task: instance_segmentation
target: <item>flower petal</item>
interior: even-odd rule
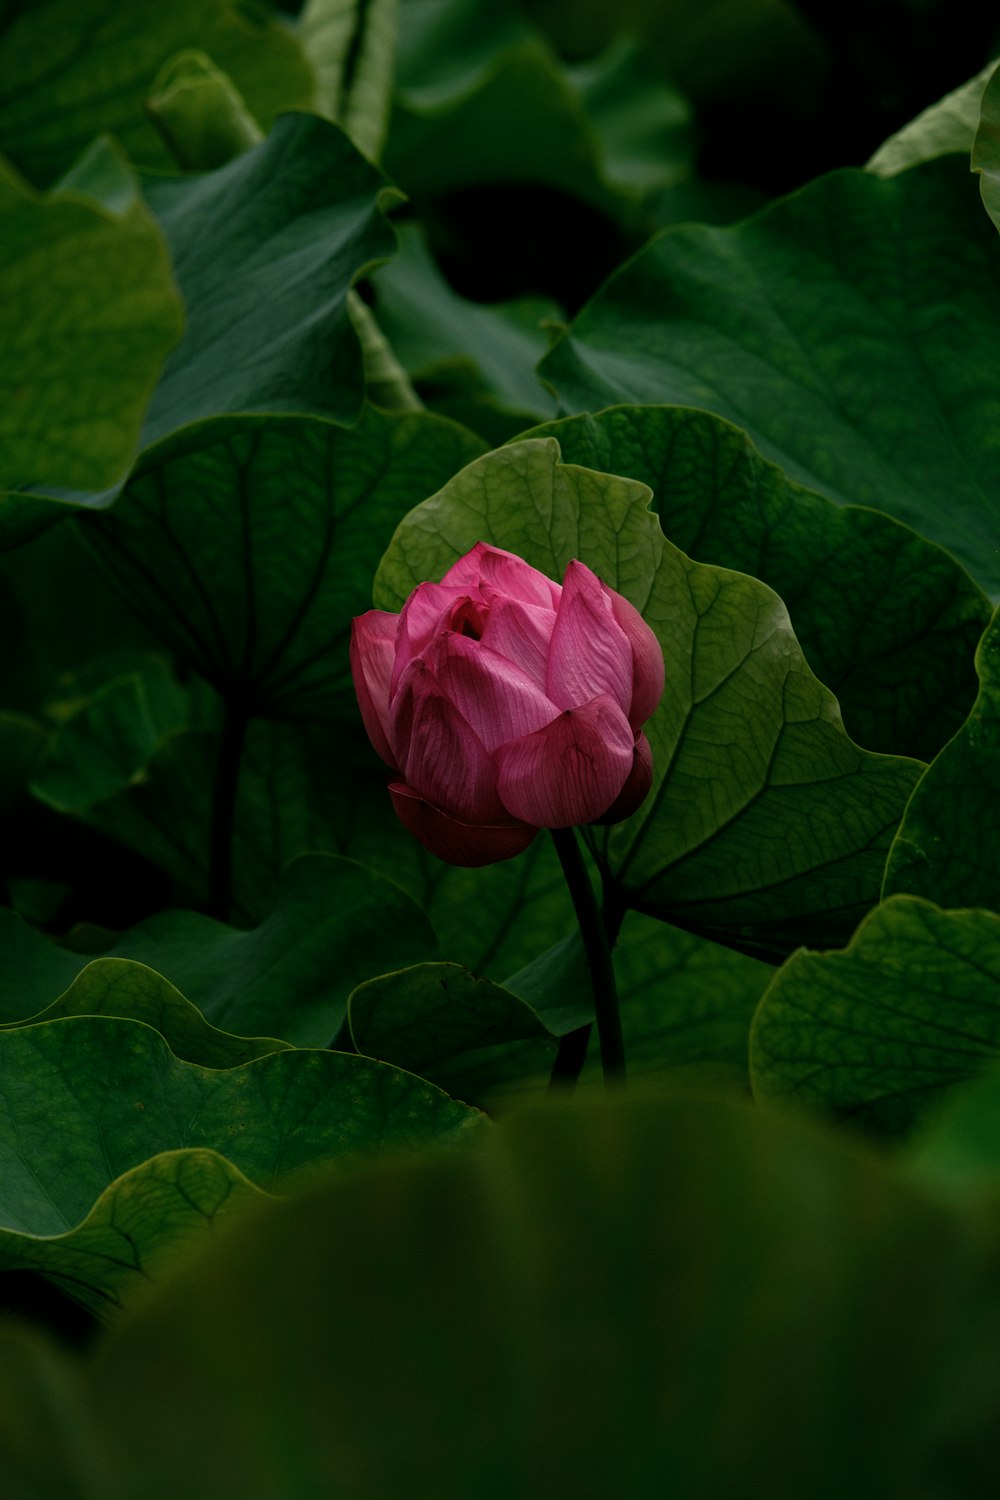
[[[654,632],[631,603],[620,594],[602,585],[610,601],[614,616],[628,639],[632,651],[633,671],[632,701],[628,712],[629,722],[636,731],[648,720],[658,705],[663,693],[665,678],[663,651]]]
[[[476,824],[505,819],[506,813],[496,789],[497,773],[492,759],[473,730],[442,689],[430,671],[424,669],[413,678],[411,727],[404,768],[407,784],[416,794],[451,816]]]
[[[485,646],[523,669],[543,693],[545,689],[549,645],[556,618],[555,610],[526,604],[506,596],[497,595],[489,585],[484,590],[488,607],[481,640]]]
[[[518,822],[495,824],[471,825],[453,818],[420,797],[407,785],[394,781],[389,788],[395,811],[403,824],[432,854],[449,863],[466,867],[479,867],[512,858],[527,848],[537,833],[537,828]]]
[[[496,755],[499,796],[510,813],[524,821],[546,827],[563,827],[591,822],[605,814],[619,796],[634,766],[634,737],[623,711],[613,699],[603,695],[577,708],[567,710],[543,728],[501,748]]]
[[[645,735],[640,733],[635,740],[633,767],[620,793],[608,811],[595,821],[609,825],[624,820],[637,810],[648,794],[652,784],[653,762],[651,746]]]
[[[567,567],[561,600],[550,644],[546,684],[546,695],[562,709],[575,708],[599,696],[611,696],[627,714],[632,696],[632,653],[629,641],[613,614],[610,600],[596,576],[582,563],[573,560]]]
[[[477,587],[487,582],[502,592],[524,603],[551,608],[557,606],[561,591],[560,586],[532,567],[521,557],[480,541],[445,573],[441,583],[448,586]]]
[[[435,634],[442,629],[458,601],[469,598],[469,590],[465,588],[446,588],[439,584],[426,582],[417,586],[407,599],[399,616],[399,630],[395,665],[390,686],[391,695],[396,693],[400,677],[408,664],[423,651]]]
[[[492,752],[500,745],[533,732],[556,717],[559,712],[522,668],[476,641],[458,634],[448,634],[435,640],[428,657],[428,662],[441,686],[475,732],[487,751]]]
[[[350,659],[355,689],[365,729],[374,748],[381,758],[394,769],[399,769],[390,745],[389,728],[390,717],[389,697],[399,615],[372,609],[352,621]]]

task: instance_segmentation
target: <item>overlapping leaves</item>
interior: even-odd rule
[[[599,836],[600,856],[627,904],[748,950],[777,955],[807,939],[824,946],[844,938],[877,897],[886,849],[921,766],[913,761],[870,754],[856,747],[844,732],[836,701],[808,669],[780,600],[764,585],[741,574],[692,562],[664,537],[648,508],[649,490],[633,481],[560,464],[558,445],[549,439],[524,441],[479,459],[401,523],[376,578],[376,597],[385,607],[397,608],[418,580],[437,576],[479,538],[517,552],[550,576],[560,578],[571,557],[578,556],[639,607],[660,638],[667,666],[665,699],[648,727],[655,765],[653,790],[645,806],[623,825]]]

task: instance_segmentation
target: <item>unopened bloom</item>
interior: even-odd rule
[[[633,606],[577,560],[569,563],[562,587],[513,554],[480,542],[447,571],[440,583],[420,583],[398,614],[372,610],[352,622],[351,665],[362,717],[373,746],[395,773],[388,787],[399,819],[435,855],[457,865],[478,866],[513,857],[527,847],[540,827],[555,828],[625,818],[643,801],[652,781],[652,752],[641,728],[657,706],[664,687],[664,660],[656,637]]]

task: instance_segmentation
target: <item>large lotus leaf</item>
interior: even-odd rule
[[[454,415],[497,442],[555,411],[554,399],[542,386],[533,370],[548,344],[540,322],[561,316],[555,305],[540,298],[526,298],[490,306],[468,300],[454,292],[436,266],[419,228],[408,224],[401,229],[399,254],[373,276],[377,320],[425,403],[444,414]]]
[[[733,228],[690,227],[662,233],[607,283],[539,366],[568,411],[594,410],[621,401],[676,403],[709,409],[745,428],[760,449],[794,479],[842,504],[863,504],[888,513],[948,548],[986,589],[1000,593],[1000,553],[997,549],[1000,446],[995,415],[1000,399],[1000,369],[994,355],[1000,333],[1000,266],[994,232],[982,213],[963,161],[949,156],[889,178],[854,170],[833,172]]]
[[[771,966],[710,941],[633,912],[627,916],[614,954],[629,1075],[687,1075],[702,1082],[715,1081],[747,1086],[749,1028],[758,1000],[775,973]],[[596,1046],[591,1057],[596,1066]]]
[[[438,577],[479,538],[518,553],[550,576],[561,579],[568,561],[578,556],[638,607],[659,637],[666,661],[666,688],[662,704],[647,727],[654,756],[654,784],[648,802],[624,824],[596,835],[600,856],[625,903],[689,929],[763,955],[785,952],[806,939],[823,946],[843,940],[878,894],[885,851],[921,767],[916,762],[865,753],[846,736],[835,700],[808,669],[780,600],[767,586],[741,574],[692,562],[665,538],[649,509],[650,491],[634,481],[559,463],[559,445],[551,438],[512,445],[479,459],[408,516],[398,529],[376,577],[376,601],[396,609],[419,580]]]
[[[167,237],[188,312],[187,334],[169,361],[153,399],[142,440],[147,445],[184,424],[220,414],[255,411],[319,413],[348,423],[357,419],[363,396],[361,352],[348,312],[348,291],[364,270],[394,253],[394,236],[382,213],[390,194],[385,177],[360,154],[342,131],[314,115],[294,114],[281,117],[265,141],[213,172],[184,178],[146,176],[145,194]]]
[[[980,692],[965,724],[925,772],[913,794],[889,854],[883,893],[904,892],[925,897],[947,907],[981,907],[1000,911],[1000,806],[994,794],[1000,748],[1000,615],[998,611],[979,645],[976,662],[980,677]]]
[[[867,170],[882,176],[890,176],[925,161],[949,154],[970,155],[979,122],[984,91],[997,65],[992,60],[979,73],[928,107],[884,142],[866,164]]]
[[[493,1132],[480,1153],[425,1159],[321,1185],[289,1202],[265,1205],[109,1331],[88,1371],[93,1423],[117,1469],[105,1500],[168,1497],[320,1500],[353,1492],[377,1500],[413,1500],[682,1495],[691,1500],[766,1494],[770,1500],[843,1500],[844,1495],[945,1494],[964,1500],[987,1493],[998,1475],[995,1447],[1000,1325],[992,1231],[984,1254],[960,1211],[891,1175],[882,1161],[841,1142],[733,1101],[631,1098],[526,1112]]]
[[[358,717],[348,658],[351,617],[369,608],[370,581],[393,528],[412,506],[438,488],[484,447],[463,428],[427,413],[386,413],[368,407],[358,425],[348,430],[309,417],[244,417],[199,424],[146,451],[113,509],[79,516],[82,536],[141,619],[183,659],[251,714],[341,720]]]
[[[507,1082],[534,1076],[547,1077],[555,1057],[556,1041],[530,1006],[510,991],[453,963],[422,965],[372,979],[352,992],[349,1008],[350,1036],[358,1052],[400,1066],[438,1085],[453,1096],[481,1106]]]
[[[0,396],[0,489],[15,490],[26,486],[104,488],[120,478],[133,459],[147,405],[168,352],[181,336],[185,318],[162,232],[139,196],[133,175],[106,144],[98,149],[98,158],[114,187],[108,206],[70,185],[41,197],[0,159],[0,204],[4,225],[0,264],[4,293],[0,330],[5,356]],[[45,522],[53,509],[41,500],[0,498],[0,541],[9,545]]]
[[[121,6],[110,0],[33,0],[33,4],[11,8],[0,24],[0,134],[7,152],[25,174],[41,184],[53,181],[100,132],[113,132],[134,160],[148,165],[171,165],[170,155],[143,106],[161,66],[180,49],[196,48],[208,53],[222,70],[231,75],[259,124],[267,130],[279,111],[310,106],[314,92],[314,75],[294,37],[269,5],[235,5],[229,0],[175,0],[165,7]]]
[[[989,605],[981,591],[947,553],[891,519],[867,508],[837,506],[791,481],[758,453],[744,432],[712,414],[677,407],[625,406],[550,423],[530,435],[556,437],[565,461],[628,476],[650,486],[665,535],[692,558],[753,575],[771,586],[785,602],[807,661],[822,682],[837,694],[849,734],[868,749],[931,758],[962,723],[975,693],[973,651],[989,617]]]
[[[627,220],[637,219],[644,199],[690,175],[694,153],[690,105],[665,81],[639,45],[625,43],[610,50],[606,57],[575,68],[567,67],[511,0],[423,0],[402,6],[395,106],[386,152],[386,168],[408,193],[430,195],[488,182],[544,182]]]
[[[20,1025],[33,1026],[70,1016],[109,1016],[142,1022],[159,1032],[177,1058],[209,1068],[232,1068],[287,1047],[287,1043],[271,1038],[234,1036],[208,1024],[202,1013],[163,976],[144,964],[116,957],[100,957],[83,966],[67,990],[38,1014],[3,1023],[3,1031]],[[11,990],[3,996],[5,1011],[15,996]],[[4,953],[5,967],[9,956]]]
[[[1000,1053],[1000,916],[977,910],[946,911],[918,898],[895,896],[870,914],[845,951],[821,954],[802,950],[787,960],[766,991],[754,1021],[751,1044],[751,1073],[757,1097],[799,1101],[885,1134],[903,1135],[933,1109],[948,1090],[992,1064]]]
[[[298,1046],[326,1046],[343,1022],[351,989],[371,976],[437,956],[437,943],[429,923],[409,897],[391,881],[349,860],[309,853],[292,861],[283,873],[274,903],[255,930],[241,931],[193,911],[169,911],[149,917],[126,932],[107,950],[108,961],[132,960],[155,971],[218,1028],[245,1038],[279,1036]],[[68,951],[36,933],[13,913],[0,910],[0,1023],[21,1023],[38,1015],[69,988],[88,963],[90,955]],[[88,1013],[78,994],[77,1009]]]
[[[72,1017],[0,1033],[0,1163],[0,1266],[34,1268],[68,1282],[74,1294],[91,1305],[125,1296],[149,1278],[145,1260],[156,1253],[162,1236],[177,1241],[177,1214],[187,1234],[198,1221],[205,1228],[204,1185],[186,1205],[184,1176],[190,1164],[197,1178],[213,1182],[216,1203],[225,1203],[239,1174],[269,1193],[296,1169],[392,1146],[401,1148],[436,1140],[470,1139],[483,1117],[406,1072],[364,1058],[321,1050],[280,1050],[238,1067],[216,1071],[180,1061],[149,1025],[107,1017]],[[80,1268],[85,1244],[93,1261],[88,1278]],[[138,1167],[139,1180],[120,1181]],[[132,1220],[127,1233],[122,1228],[123,1212]],[[134,1238],[126,1259],[121,1251]]]

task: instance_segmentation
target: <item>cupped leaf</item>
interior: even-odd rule
[[[949,907],[977,906],[1000,911],[1000,805],[993,791],[1000,748],[1000,615],[998,611],[982,639],[976,657],[981,690],[965,724],[924,773],[911,798],[889,854],[883,894],[910,892]]]
[[[796,484],[758,453],[744,432],[712,414],[678,407],[625,406],[550,423],[529,435],[556,437],[565,461],[630,477],[650,486],[665,536],[694,559],[750,574],[771,586],[788,607],[796,636],[813,671],[837,696],[851,737],[870,750],[931,758],[963,721],[975,691],[973,653],[990,613],[985,595],[945,552],[890,518],[867,508],[840,507]]]
[[[229,1488],[252,1500],[293,1493],[305,1500],[353,1490],[375,1500],[442,1497],[682,1494],[694,1500],[761,1493],[778,1500],[931,1491],[972,1498],[995,1468],[995,1391],[1000,1372],[993,1233],[984,1254],[958,1211],[890,1175],[883,1163],[840,1142],[730,1101],[634,1098],[526,1112],[492,1133],[482,1152],[359,1174],[260,1210],[113,1327],[89,1369],[94,1425],[117,1464],[108,1497],[213,1497]]]
[[[948,548],[987,590],[999,593],[1000,449],[995,415],[1000,399],[1000,371],[994,355],[1000,331],[1000,265],[993,232],[981,213],[963,161],[945,157],[887,179],[853,170],[831,173],[733,228],[688,227],[660,234],[605,285],[542,362],[539,373],[557,389],[564,411],[594,410],[622,400],[677,403],[711,410],[736,423],[794,480],[842,504],[863,504],[888,513]]]
[[[104,1241],[104,1256],[94,1248],[91,1280],[69,1288],[92,1307],[146,1278],[145,1252],[155,1253],[162,1232],[172,1240],[189,1150],[196,1150],[195,1174],[214,1180],[216,1200],[227,1200],[237,1173],[270,1193],[295,1169],[391,1147],[403,1148],[436,1140],[470,1140],[484,1117],[409,1074],[366,1058],[325,1051],[280,1050],[238,1067],[216,1071],[179,1060],[149,1025],[106,1017],[69,1017],[44,1024],[0,1032],[0,1163],[0,1266],[38,1268],[55,1277],[76,1278],[82,1245],[95,1234]],[[128,1204],[138,1238],[127,1263],[114,1266],[110,1239],[121,1198]],[[205,1217],[203,1207],[182,1206],[185,1225]],[[157,1193],[148,1181],[163,1171],[169,1186]],[[121,1182],[124,1175],[146,1164],[139,1182]],[[61,1239],[68,1235],[69,1261],[60,1267]]]
[[[843,940],[877,896],[886,849],[920,769],[919,763],[860,751],[845,734],[836,701],[808,669],[780,600],[768,587],[741,574],[692,562],[664,537],[648,506],[650,490],[634,481],[559,463],[559,446],[552,438],[513,444],[477,461],[407,517],[398,530],[376,576],[376,600],[396,609],[419,580],[438,577],[479,539],[517,552],[542,571],[560,580],[570,559],[578,557],[637,606],[657,633],[666,661],[666,692],[647,728],[654,755],[654,788],[644,807],[618,828],[595,835],[600,856],[625,903],[696,932],[766,956],[786,952],[805,939],[825,946]]]
[[[287,865],[271,907],[253,931],[240,931],[193,911],[166,911],[141,921],[113,943],[92,976],[94,1004],[101,998],[97,976],[123,975],[115,1003],[124,1004],[136,971],[156,970],[153,999],[172,1003],[176,990],[216,1029],[265,1042],[272,1033],[300,1046],[325,1046],[343,1024],[350,990],[374,974],[436,957],[438,947],[430,925],[410,897],[389,880],[350,861],[326,855],[303,855]],[[68,951],[34,931],[14,913],[0,910],[0,1022],[21,1024],[45,1010],[86,972],[90,955]],[[149,1021],[162,1030],[149,1013],[129,1009],[109,1012]],[[76,993],[74,1009],[86,1014],[86,990]]]
[[[62,173],[98,132],[113,132],[133,159],[147,165],[171,165],[170,153],[142,106],[160,69],[171,56],[184,48],[199,48],[233,79],[259,125],[267,131],[279,111],[310,107],[315,79],[298,43],[269,4],[236,6],[228,0],[178,0],[166,7],[122,7],[109,0],[38,0],[9,10],[0,26],[0,136],[10,157],[28,177],[43,185]]]
[[[972,146],[972,170],[980,174],[980,190],[984,206],[995,226],[1000,229],[1000,138],[1000,70],[994,68],[983,92],[978,126]]]
[[[307,0],[299,17],[297,34],[316,78],[316,108],[337,121],[364,154],[374,162],[379,159],[389,121],[400,0]]]
[[[222,414],[259,411],[319,413],[344,423],[357,420],[363,397],[361,350],[348,312],[348,294],[355,280],[369,267],[392,256],[396,241],[383,213],[392,195],[384,176],[359,153],[344,132],[314,115],[282,115],[265,141],[213,172],[185,178],[145,177],[145,195],[167,238],[188,313],[187,333],[167,365],[152,402],[143,436],[146,446],[187,423]]]
[[[556,1039],[529,1005],[508,990],[453,963],[423,965],[370,980],[352,992],[349,1007],[350,1034],[358,1052],[406,1068],[467,1102],[482,1104],[508,1081],[548,1074],[555,1055]]]
[[[134,457],[144,415],[165,358],[182,334],[184,315],[163,235],[139,195],[132,173],[106,143],[96,152],[115,189],[110,207],[71,186],[41,197],[0,159],[0,207],[5,225],[0,257],[4,294],[0,330],[6,357],[0,391],[0,488],[13,491],[30,486],[103,489],[120,479]],[[0,497],[0,541],[10,545],[58,514],[58,509],[34,498]]]
[[[346,430],[310,417],[243,417],[198,424],[146,452],[113,509],[79,516],[80,534],[139,617],[179,656],[252,715],[356,721],[357,715],[348,654],[351,617],[370,607],[370,580],[394,527],[407,511],[483,450],[482,442],[464,429],[428,413],[387,413],[369,407],[356,427]]]
[[[641,224],[643,207],[656,193],[691,175],[694,145],[690,105],[665,80],[640,46],[627,41],[613,47],[601,59],[568,68],[512,0],[429,0],[402,8],[395,106],[386,152],[386,168],[408,193],[431,196],[473,184],[518,182],[547,183],[615,216]]]
[[[100,957],[85,965],[67,990],[42,1011],[25,1019],[3,1023],[2,1030],[18,1026],[33,1026],[71,1016],[108,1016],[143,1022],[162,1036],[178,1059],[207,1068],[233,1068],[284,1048],[289,1044],[267,1037],[248,1038],[230,1035],[207,1023],[201,1012],[161,975],[144,964],[116,957]]]
[[[803,950],[789,958],[766,991],[754,1021],[751,1042],[751,1075],[758,1098],[793,1100],[829,1112],[883,1134],[903,1135],[922,1119],[950,1089],[991,1065],[1000,1053],[1000,916],[977,910],[944,911],[924,900],[897,895],[869,915],[845,951],[820,954]]]

